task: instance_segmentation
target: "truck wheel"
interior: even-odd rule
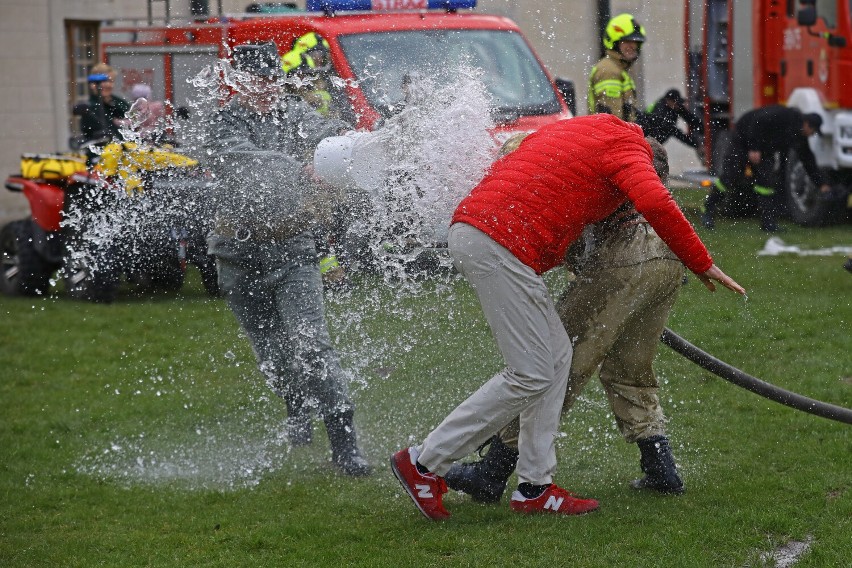
[[[0,291],[4,294],[12,296],[25,295],[40,295],[48,292],[50,283],[51,267],[38,253],[35,249],[32,236],[32,225],[29,219],[10,222],[0,230],[0,253],[2,257],[0,268]]]
[[[791,220],[799,225],[812,227],[824,225],[833,221],[836,213],[835,206],[832,202],[820,199],[819,188],[812,183],[795,151],[790,150],[785,173],[784,196],[788,214]]]

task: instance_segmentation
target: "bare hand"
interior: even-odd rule
[[[762,153],[758,150],[750,150],[748,153],[748,159],[751,164],[756,165],[760,163],[762,158]]]
[[[701,274],[696,274],[697,278],[712,292],[716,291],[713,281],[718,282],[727,288],[739,294],[745,295],[746,290],[726,274],[714,264],[707,271]]]

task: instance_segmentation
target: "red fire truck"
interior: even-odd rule
[[[105,58],[119,73],[117,89],[128,93],[133,84],[143,82],[152,86],[154,99],[169,99],[177,108],[193,97],[193,87],[186,81],[221,57],[227,57],[231,47],[242,43],[274,40],[282,54],[290,49],[297,37],[315,31],[328,41],[335,73],[343,80],[358,121],[357,128],[369,129],[402,100],[403,75],[413,72],[439,77],[462,64],[483,69],[483,80],[495,102],[494,116],[498,132],[532,130],[552,121],[570,116],[565,100],[515,23],[506,18],[462,11],[476,6],[476,0],[307,0],[307,11],[292,11],[280,14],[252,13],[214,18],[206,21],[162,26],[103,28],[101,38]]]
[[[784,192],[789,216],[794,222],[809,226],[825,224],[848,216],[852,201],[849,196],[852,185],[852,36],[852,4],[847,0],[686,0],[685,35],[688,91],[691,103],[704,117],[705,151],[712,174],[719,167],[731,126],[747,110],[773,104],[781,104],[820,114],[823,119],[822,136],[809,141],[819,164],[833,187],[834,199],[821,199],[816,188],[810,183],[796,155],[787,156]]]

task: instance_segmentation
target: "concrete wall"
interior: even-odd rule
[[[67,149],[68,126],[65,20],[146,19],[148,3],[144,0],[0,0],[0,75],[4,78],[0,90],[0,178],[17,171],[20,153],[63,151]],[[577,89],[579,113],[585,113],[586,76],[599,54],[595,0],[479,0],[478,11],[508,16],[518,23],[546,65],[554,75],[574,80]],[[611,0],[612,14],[631,11],[645,27],[649,38],[637,67],[639,93],[644,103],[655,100],[671,87],[684,88],[682,1]],[[25,215],[29,209],[23,197],[0,188],[0,223]],[[674,172],[699,167],[692,152],[674,140],[668,144]],[[249,2],[245,0],[222,0],[223,12],[241,12]],[[172,13],[177,16],[189,14],[189,0],[171,0]],[[164,1],[152,3],[155,17],[163,17]],[[211,11],[217,10],[218,0],[209,0]]]

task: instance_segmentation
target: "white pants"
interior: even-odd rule
[[[551,483],[556,464],[555,440],[572,357],[571,343],[542,278],[508,251],[480,231],[466,224],[458,223],[451,227],[448,240],[455,266],[467,279],[478,296],[487,321],[507,366],[450,413],[422,444],[418,461],[437,475],[445,475],[453,462],[469,454],[514,418],[520,415],[519,459],[517,470],[519,481],[538,485]]]

